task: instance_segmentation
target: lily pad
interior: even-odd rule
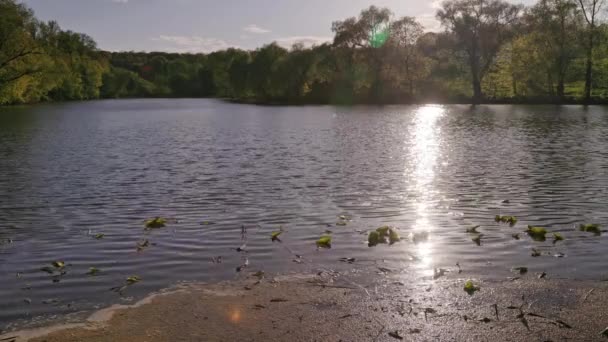
[[[328,235],[324,235],[316,241],[316,244],[318,248],[331,248],[332,237]]]
[[[131,285],[141,281],[141,278],[138,276],[131,276],[126,279],[127,284]]]
[[[545,241],[546,239],[546,235],[548,232],[545,228],[539,227],[528,226],[527,234],[533,239],[536,241]]]
[[[578,227],[581,231],[595,233],[593,234],[600,235],[601,233],[600,226],[597,224],[582,224]]]
[[[480,228],[480,225],[476,225],[478,226],[474,226],[466,229],[467,234],[468,233],[477,234],[479,233],[477,229]]]
[[[474,284],[472,280],[468,280],[465,284],[464,287],[464,291],[468,293],[469,295],[473,295],[474,293],[480,289],[479,287]]]
[[[145,227],[148,229],[156,229],[165,227],[167,220],[161,217],[156,217],[152,219],[150,219],[145,221]]]
[[[271,239],[274,243],[274,241],[278,241],[280,242],[279,236],[284,232],[282,231],[274,231],[276,232],[272,232],[271,237]]]

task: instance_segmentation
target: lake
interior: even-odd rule
[[[251,272],[281,273],[347,269],[365,264],[391,268],[417,281],[429,281],[435,268],[450,268],[452,276],[499,280],[514,276],[513,267],[529,267],[529,278],[546,271],[548,277],[599,280],[608,278],[606,258],[608,238],[579,230],[578,224],[595,223],[608,226],[608,107],[554,106],[472,106],[446,105],[366,107],[270,107],[232,104],[214,100],[115,100],[0,108],[0,329],[14,329],[26,323],[42,322],[60,315],[103,307],[113,303],[128,303],[146,294],[185,281],[213,282],[247,276]],[[404,241],[393,245],[367,246],[367,233],[383,225],[397,226]],[[541,226],[566,238],[554,243],[551,233],[544,242],[534,241],[525,232],[528,225]],[[144,230],[144,220],[159,216],[172,219],[164,229]],[[332,248],[317,250],[314,242],[328,230],[332,232]],[[109,289],[125,284],[125,278],[136,275],[142,279],[119,294]],[[495,222],[495,215],[515,215],[519,221],[515,226]],[[466,229],[476,225],[483,235],[478,246]],[[271,242],[271,234],[282,227],[281,242]],[[65,261],[64,274],[50,264],[54,261]],[[357,258],[353,265],[338,261],[342,258]],[[96,276],[86,275],[92,266],[100,270]],[[464,274],[456,274],[458,262]]]

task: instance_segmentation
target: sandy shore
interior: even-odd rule
[[[471,296],[463,290],[465,279],[444,278],[423,284],[387,276],[376,282],[364,282],[369,276],[324,273],[315,275],[295,275],[272,278],[252,275],[247,280],[210,284],[184,285],[149,297],[133,306],[116,306],[97,312],[84,323],[17,332],[0,337],[0,341],[155,341],[400,341],[541,341],[608,341],[602,333],[608,326],[608,283],[539,279],[531,276],[522,280],[494,282],[476,282],[480,289]]]

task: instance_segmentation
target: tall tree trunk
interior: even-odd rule
[[[473,96],[473,102],[476,104],[480,104],[483,97],[481,86],[481,83],[478,77],[474,77],[472,81],[474,95]]]
[[[593,56],[594,43],[593,36],[593,27],[591,34],[590,32],[589,44],[587,52],[586,68],[585,79],[585,97],[584,99],[585,103],[590,103],[591,99],[592,81]]]

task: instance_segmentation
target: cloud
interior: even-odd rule
[[[279,45],[287,48],[291,48],[294,44],[299,43],[303,44],[306,47],[310,47],[314,45],[320,45],[327,42],[331,42],[333,38],[329,37],[319,36],[292,36],[280,38],[275,40]]]
[[[245,26],[243,29],[244,31],[255,34],[263,34],[270,33],[271,31],[254,24],[250,24],[252,25]]]
[[[159,37],[150,39],[151,40],[164,43],[163,50],[168,51],[186,53],[184,52],[197,53],[207,53],[225,49],[236,46],[230,44],[223,40],[215,38],[209,38],[198,36],[183,36],[161,35]]]

